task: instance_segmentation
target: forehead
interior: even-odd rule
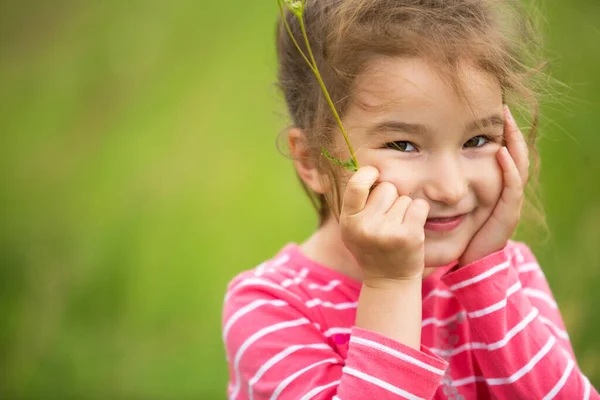
[[[365,111],[380,111],[409,112],[416,118],[420,112],[444,114],[451,114],[456,119],[473,119],[473,114],[479,115],[496,109],[502,105],[502,90],[497,80],[491,75],[478,69],[468,62],[461,63],[452,77],[443,75],[437,68],[423,59],[413,58],[380,58],[371,61],[357,79],[354,105]]]

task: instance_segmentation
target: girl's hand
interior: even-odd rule
[[[343,242],[352,254],[363,271],[363,284],[376,286],[385,285],[391,281],[399,281],[421,279],[424,267],[424,226],[429,210],[429,204],[423,200],[413,200],[407,196],[399,196],[396,188],[392,183],[382,182],[370,191],[379,176],[379,172],[375,167],[367,166],[360,169],[351,177],[345,190],[340,218],[341,234]]]
[[[505,133],[506,147],[502,147],[496,155],[503,172],[504,187],[500,198],[489,218],[471,240],[465,251],[459,260],[459,266],[466,265],[504,248],[518,224],[524,195],[523,190],[528,180],[529,162],[527,145],[523,136],[507,106],[505,106]]]

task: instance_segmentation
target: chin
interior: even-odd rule
[[[425,267],[427,268],[443,266],[458,260],[466,248],[466,243],[457,243],[454,241],[448,240],[441,242],[428,242],[426,239],[425,246]]]

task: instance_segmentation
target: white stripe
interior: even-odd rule
[[[325,363],[338,363],[338,360],[335,358],[328,358],[330,359],[323,360],[308,366],[298,371],[291,375],[280,383],[274,391],[269,400],[276,400],[281,393],[292,381],[305,372],[313,368]]]
[[[339,310],[352,308],[356,308],[358,304],[358,302],[353,302],[339,303],[335,304],[328,301],[324,301],[321,299],[315,298],[305,303],[307,307],[311,308],[320,305],[324,307],[337,309]]]
[[[508,331],[503,339],[497,342],[488,345],[488,350],[495,350],[503,347],[515,336],[523,330],[524,330],[526,326],[534,320],[539,313],[537,308],[533,308],[531,312],[520,322],[516,325],[510,330]]]
[[[491,313],[506,307],[507,303],[507,298],[511,295],[518,291],[522,287],[520,282],[517,282],[508,289],[507,288],[506,297],[507,297],[496,303],[483,309],[471,312],[466,315],[471,318],[476,318],[487,315]]]
[[[265,270],[266,262],[263,262],[255,268],[254,276],[259,277],[264,274]]]
[[[493,275],[498,272],[508,268],[510,261],[505,261],[505,262],[490,269],[472,278],[467,279],[461,282],[455,284],[450,287],[450,290],[454,291],[461,288],[468,286],[483,280]]]
[[[520,264],[524,261],[524,257],[521,251],[518,247],[515,247],[514,250],[515,255],[518,263]]]
[[[332,400],[342,400],[339,396],[335,395],[337,396],[334,396]]]
[[[448,382],[451,385],[455,387],[463,386],[471,383],[478,382],[485,382],[485,377],[481,376],[470,376],[468,377],[455,380],[449,379]]]
[[[432,297],[436,297],[449,298],[453,297],[453,293],[451,291],[440,289],[433,289],[423,300],[423,301],[427,300]]]
[[[225,297],[225,302],[230,298],[235,291],[239,289],[247,286],[254,285],[258,287],[268,287],[276,290],[281,291],[288,295],[292,296],[300,301],[300,298],[295,294],[291,292],[280,286],[266,280],[258,278],[250,278],[243,281],[229,290]]]
[[[422,327],[424,327],[428,325],[433,324],[438,327],[447,325],[458,320],[462,317],[466,317],[466,312],[462,311],[448,318],[441,320],[438,319],[434,317],[428,318],[422,321]]]
[[[295,278],[291,279],[286,279],[280,284],[284,287],[288,287],[292,285],[293,284],[298,284],[302,282],[306,277],[309,271],[305,268],[303,268],[300,272]]]
[[[591,391],[591,385],[588,378],[584,376],[583,377],[585,384],[583,400],[589,400],[590,395]]]
[[[295,345],[291,346],[280,352],[265,362],[252,378],[249,381],[249,399],[253,400],[253,387],[258,381],[272,366],[286,357],[295,351],[307,348],[316,349],[331,349],[331,347],[325,344],[319,343],[318,344],[300,345]]]
[[[380,387],[384,389],[397,395],[403,396],[404,398],[412,400],[425,400],[408,392],[388,383],[388,382],[382,380],[362,372],[346,366],[342,371],[347,374],[356,377]]]
[[[574,363],[572,359],[568,357],[568,363],[566,368],[565,371],[560,379],[550,392],[542,399],[544,400],[548,400],[553,399],[562,388],[565,384],[574,367]]]
[[[336,327],[328,329],[324,332],[324,336],[329,337],[338,334],[350,334],[351,332],[351,328]]]
[[[288,261],[289,261],[290,257],[290,255],[286,253],[277,258],[272,262],[272,266],[278,266],[282,265]]]
[[[273,273],[277,272],[282,273],[286,273],[295,276],[299,273],[295,270],[290,268],[285,265],[279,265],[277,266],[270,266],[267,270],[267,272]]]
[[[313,283],[309,284],[309,289],[314,290],[329,291],[333,290],[336,287],[341,284],[341,281],[337,280],[332,280],[326,285],[320,285]]]
[[[415,358],[396,350],[386,346],[377,342],[366,339],[357,337],[352,337],[349,342],[359,344],[381,351],[394,357],[419,367],[433,373],[443,376],[446,370],[439,369],[434,367]]]
[[[520,273],[524,273],[532,271],[537,271],[541,272],[541,270],[538,264],[534,262],[529,262],[531,263],[526,263],[518,266],[516,270]]]
[[[291,327],[294,327],[310,323],[305,317],[297,320],[281,322],[264,328],[255,333],[246,340],[239,348],[234,358],[235,383],[236,382],[231,398],[236,398],[241,386],[241,382],[239,366],[241,358],[246,350],[255,342],[264,336],[275,331]]]
[[[495,350],[503,347],[516,335],[535,319],[539,312],[534,308],[524,319],[507,332],[504,338],[499,341],[489,344],[478,342],[466,343],[452,350],[447,350],[432,348],[429,350],[442,357],[448,357],[457,355],[464,351],[471,349],[478,349]]]
[[[464,351],[472,349],[487,349],[487,344],[479,342],[472,342],[470,343],[466,343],[462,345],[451,350],[445,350],[437,348],[430,348],[431,351],[437,355],[445,358],[454,356],[463,352]]]
[[[266,272],[274,272],[277,270],[274,268],[280,266],[287,262],[290,258],[289,254],[285,254],[273,260],[266,261],[262,263],[257,267],[255,269],[254,275],[258,277],[262,276]],[[289,270],[290,272],[295,273],[293,270]]]
[[[551,308],[556,309],[559,307],[552,297],[545,292],[540,290],[530,288],[526,288],[522,291],[529,297],[531,297],[539,299],[545,301]]]
[[[303,396],[300,400],[309,400],[313,398],[316,395],[328,388],[339,385],[341,381],[337,380],[328,384],[314,388]],[[335,396],[334,399],[338,399],[341,400],[339,397]]]
[[[553,322],[549,319],[545,317],[540,315],[539,318],[540,322],[541,322],[549,327],[554,331],[555,335],[565,340],[569,340],[569,336],[568,333],[560,328]]]
[[[509,377],[505,378],[497,378],[487,379],[488,385],[499,385],[510,384],[515,382],[534,368],[537,363],[548,353],[556,342],[555,336],[550,336],[549,340],[537,354],[531,358],[531,359],[526,365]]]
[[[257,300],[241,308],[232,315],[227,322],[224,328],[223,333],[223,341],[226,342],[227,336],[233,324],[240,318],[246,314],[263,305],[267,305],[267,304],[275,306],[275,307],[288,305],[288,303],[282,300],[268,300],[260,299],[262,300]]]

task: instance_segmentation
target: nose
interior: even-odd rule
[[[468,180],[464,173],[459,160],[449,157],[444,157],[434,161],[430,168],[429,175],[424,190],[426,195],[430,200],[452,206],[457,205],[461,200],[467,196],[468,192]]]

